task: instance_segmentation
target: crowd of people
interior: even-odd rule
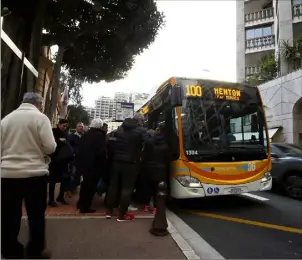
[[[50,121],[42,112],[43,99],[39,94],[30,92],[24,95],[21,106],[1,120],[1,206],[2,216],[1,221],[2,229],[1,252],[3,258],[12,259],[25,258],[51,258],[45,251],[45,211],[47,206],[56,207],[60,204],[67,205],[66,198],[74,195],[79,186],[79,198],[77,204],[80,213],[92,213],[97,211],[91,207],[95,193],[101,196],[105,195],[106,218],[111,219],[114,208],[119,210],[117,221],[121,222],[134,219],[134,215],[129,212],[135,191],[146,211],[156,212],[156,186],[161,181],[167,181],[168,164],[170,160],[169,149],[165,141],[164,132],[160,126],[155,129],[147,129],[143,127],[143,115],[135,114],[133,118],[127,118],[115,132],[107,134],[108,126],[100,119],[93,119],[88,131],[84,132],[84,126],[81,122],[77,123],[75,132],[68,134],[68,120],[60,119],[56,128],[52,128]],[[22,212],[22,205],[24,199],[29,225],[29,241],[26,247],[18,241]],[[55,186],[60,183],[59,195],[55,199]],[[150,209],[151,201],[153,205]]]

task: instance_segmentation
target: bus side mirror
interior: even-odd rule
[[[183,95],[181,87],[178,85],[174,85],[176,86],[171,87],[171,103],[172,107],[177,107],[182,106],[182,99],[183,99],[182,97]]]
[[[251,132],[257,132],[259,131],[258,124],[258,119],[257,115],[252,115],[251,118]]]

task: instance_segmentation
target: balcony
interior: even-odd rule
[[[274,20],[274,8],[270,7],[272,8],[267,8],[260,11],[255,12],[247,14],[245,14],[245,26],[248,27],[254,26],[256,25],[260,25],[268,23],[272,23]]]
[[[293,5],[293,22],[295,23],[302,22],[302,4],[295,4],[297,5]]]
[[[259,38],[247,39],[246,42],[246,49],[245,53],[252,53],[256,52],[272,50],[275,49],[275,36],[273,35],[269,35],[271,36],[257,37]]]
[[[252,76],[259,73],[260,69],[261,68],[257,66],[255,67],[246,67],[245,69],[246,77]]]

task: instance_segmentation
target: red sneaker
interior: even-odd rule
[[[123,216],[125,217],[120,218],[119,216],[117,219],[118,222],[131,221],[135,219],[135,216],[129,213],[127,213]]]
[[[112,215],[112,212],[106,212],[105,218],[107,219],[111,219]]]
[[[144,205],[144,212],[149,212],[150,206],[146,205],[145,207]]]
[[[154,216],[156,213],[157,209],[155,208],[153,208],[152,213]]]

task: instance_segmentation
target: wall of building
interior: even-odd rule
[[[258,86],[265,106],[266,114],[269,128],[273,128],[282,127],[272,140],[275,142],[282,142],[293,143],[302,145],[301,141],[302,131],[302,69],[299,70],[286,75]]]

